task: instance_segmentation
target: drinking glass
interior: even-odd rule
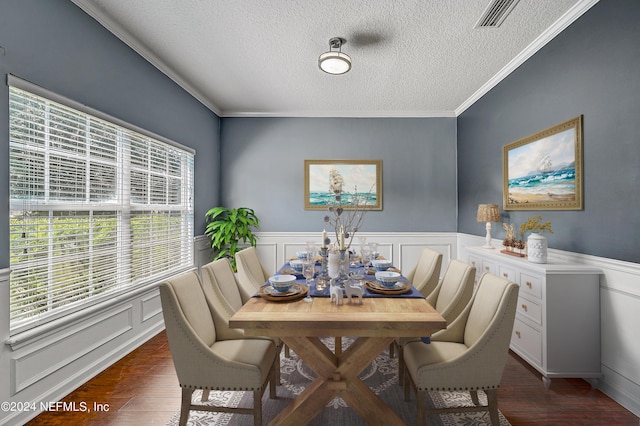
[[[312,300],[310,293],[311,284],[313,280],[315,273],[315,264],[312,259],[308,259],[303,262],[303,275],[306,279],[306,284],[308,289],[307,291],[307,295],[304,300],[306,302],[311,302]]]

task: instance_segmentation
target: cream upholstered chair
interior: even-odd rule
[[[268,279],[272,275],[264,268],[257,255],[256,247],[248,247],[236,253],[235,257],[238,275],[238,281],[242,302],[246,303],[259,289]]]
[[[179,424],[184,426],[188,419],[190,410],[235,412],[241,414],[253,414],[255,425],[262,425],[262,406],[261,397],[270,381],[270,397],[275,398],[274,368],[276,359],[276,347],[272,341],[265,339],[242,339],[222,340],[214,324],[214,314],[211,301],[205,296],[199,277],[196,272],[187,272],[162,283],[159,287],[164,319],[171,353],[182,392],[182,400]],[[233,408],[192,404],[192,395],[195,389],[211,390],[253,391],[253,408]]]
[[[219,335],[223,333],[222,339],[249,338],[256,338],[267,339],[273,341],[277,349],[276,372],[276,383],[280,383],[280,354],[283,344],[279,338],[275,337],[245,337],[242,329],[233,329],[229,328],[229,320],[243,305],[237,281],[229,259],[227,258],[222,258],[204,265],[201,269],[203,289],[209,300],[217,301],[217,307],[214,311],[214,322]]]
[[[412,283],[414,287],[422,293],[426,298],[435,289],[439,281],[443,254],[429,248],[424,248],[418,262],[412,271],[405,275],[408,280]]]
[[[461,314],[446,329],[433,334],[434,339],[429,345],[419,341],[408,342],[404,347],[403,353],[405,364],[404,393],[405,399],[409,400],[410,388],[413,387],[417,395],[417,424],[425,424],[425,414],[438,414],[442,412],[458,412],[489,411],[492,425],[498,425],[497,388],[500,383],[508,352],[514,321],[519,287],[514,283],[486,272],[481,278],[476,292]],[[426,391],[469,390],[474,406],[437,409],[425,409]],[[482,390],[487,394],[488,406],[479,405],[477,390]]]
[[[417,290],[421,292],[423,296],[427,297],[437,286],[440,278],[440,274],[443,255],[436,251],[425,247],[422,252],[420,257],[415,267],[405,276]],[[399,345],[398,339],[389,345],[389,357],[394,358],[394,348]]]
[[[235,257],[238,277],[237,281],[243,304],[247,302],[269,278],[271,275],[262,264],[259,259],[255,247],[248,247],[236,253]],[[286,357],[290,357],[290,352],[288,346],[284,345],[284,353]]]
[[[458,317],[470,300],[472,296],[476,271],[475,267],[456,259],[452,259],[449,263],[442,279],[436,287],[426,299],[443,317],[449,325]],[[410,341],[420,340],[419,339],[405,338],[401,338],[396,340],[399,350],[399,362],[398,364],[399,382],[403,384],[403,346]],[[436,335],[432,338],[437,340]]]

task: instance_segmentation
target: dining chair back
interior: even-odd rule
[[[426,297],[435,289],[439,281],[443,255],[439,252],[429,248],[424,248],[418,261],[415,267],[405,276],[413,285],[420,292]]]
[[[268,279],[272,275],[264,267],[260,261],[255,247],[248,247],[235,254],[236,265],[238,276],[238,282],[242,300],[243,304],[251,298]]]
[[[262,425],[262,404],[261,397],[270,382],[270,397],[275,399],[275,375],[276,347],[273,342],[267,339],[244,339],[220,340],[214,321],[213,303],[205,294],[197,272],[187,272],[159,284],[159,288],[163,313],[169,345],[182,394],[179,424],[186,425],[190,410],[207,411],[219,411],[253,415],[255,425]],[[196,390],[253,391],[253,408],[236,408],[207,405],[199,405],[192,403],[192,394]]]
[[[472,296],[476,271],[475,267],[456,259],[452,259],[449,263],[442,279],[431,293],[426,299],[445,319],[448,324],[452,323],[463,310],[470,300]],[[404,373],[403,348],[405,344],[411,341],[420,340],[415,338],[398,338],[395,342],[398,348],[398,380],[401,385],[404,379]],[[430,340],[438,339],[436,336],[432,336]]]
[[[473,293],[474,283],[476,272],[476,267],[456,259],[452,259],[449,263],[442,279],[436,287],[426,299],[445,319],[450,324],[463,310],[470,300]]]
[[[424,424],[426,414],[437,414],[454,411],[465,412],[488,411],[492,425],[498,426],[499,422],[497,399],[497,389],[501,380],[508,353],[515,316],[519,288],[518,285],[506,279],[486,273],[480,279],[477,290],[461,314],[445,329],[435,333],[430,344],[417,341],[407,343],[403,350],[405,369],[404,385],[405,399],[409,399],[411,387],[415,390],[417,397],[417,424]],[[465,390],[470,392],[474,406],[439,409],[426,409],[426,392],[445,390]],[[477,390],[483,390],[487,396],[488,406],[480,405]]]

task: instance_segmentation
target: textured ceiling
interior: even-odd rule
[[[599,0],[520,0],[498,28],[474,28],[491,0],[297,0],[71,0],[220,116],[322,116],[345,117],[399,117],[457,116]],[[347,41],[342,50],[353,58],[352,71],[336,77],[319,71],[317,57],[329,49],[329,38],[343,36]]]

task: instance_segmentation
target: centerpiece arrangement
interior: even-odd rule
[[[323,269],[321,276],[326,272],[325,265],[330,262],[328,276],[339,281],[347,274],[349,259],[347,255],[356,234],[363,222],[365,214],[371,204],[373,187],[365,194],[358,193],[357,186],[354,186],[354,193],[344,191],[345,183],[342,175],[335,169],[331,169],[329,173],[329,190],[332,196],[323,219],[326,224],[332,227],[335,237],[333,244],[327,235],[326,228],[323,232],[321,252],[323,257]]]

